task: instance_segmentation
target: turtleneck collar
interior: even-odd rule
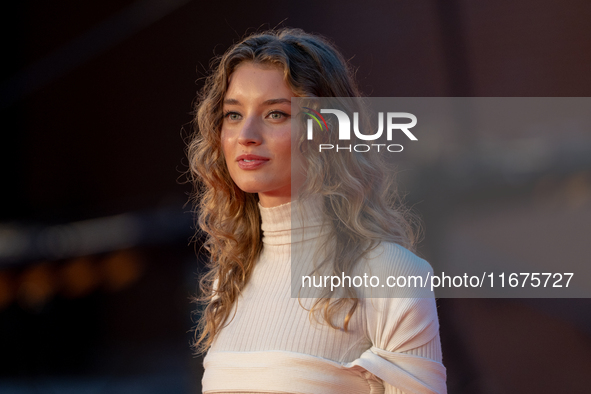
[[[314,238],[330,231],[328,222],[324,223],[323,202],[321,196],[313,196],[303,200],[298,200],[275,207],[268,208],[262,207],[259,202],[259,209],[261,216],[263,236],[263,243],[270,245],[280,245],[303,241]]]

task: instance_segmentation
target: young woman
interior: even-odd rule
[[[203,393],[446,393],[435,300],[431,297],[423,298],[411,290],[402,298],[360,298],[352,287],[342,289],[344,293],[326,290],[323,295],[312,299],[293,297],[291,286],[292,271],[309,275],[309,269],[346,275],[370,271],[384,278],[391,275],[424,275],[432,267],[412,253],[413,235],[405,215],[391,206],[388,192],[393,190],[378,156],[319,154],[304,140],[292,137],[292,118],[302,115],[291,112],[293,97],[356,97],[360,95],[347,62],[330,42],[297,29],[283,29],[255,34],[234,45],[222,57],[205,84],[197,103],[195,135],[188,146],[191,174],[196,185],[194,200],[199,212],[199,226],[208,235],[204,245],[209,254],[210,270],[200,282],[206,306],[196,335],[196,351],[207,352],[204,362]],[[317,138],[333,138],[328,134]]]

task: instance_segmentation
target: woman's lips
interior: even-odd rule
[[[254,155],[242,155],[237,158],[238,165],[240,169],[247,170],[251,170],[256,169],[267,163],[270,159],[265,157]]]

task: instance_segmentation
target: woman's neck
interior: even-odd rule
[[[288,202],[274,207],[265,207],[259,201],[259,208],[261,217],[263,236],[263,242],[269,244],[278,244],[291,243],[292,236],[298,239],[305,239],[318,236],[321,227],[323,227],[322,232],[326,232],[329,228],[327,223],[323,224],[325,216],[323,212],[323,201],[321,196],[313,196],[303,200],[297,200],[292,202]]]
[[[291,196],[270,196],[259,192],[259,203],[261,207],[268,208],[272,208],[292,202]]]

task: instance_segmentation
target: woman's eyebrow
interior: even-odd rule
[[[263,102],[262,105],[269,106],[267,105],[284,104],[291,104],[291,100],[290,99],[282,98],[278,98],[276,99],[270,99]],[[223,104],[228,105],[241,105],[240,101],[236,99],[230,98],[226,99],[224,99]]]
[[[291,100],[289,99],[283,98],[279,98],[277,99],[270,99],[263,102],[263,105],[271,105],[287,103],[287,104],[291,104]]]
[[[237,99],[233,99],[229,98],[231,99],[224,99],[223,104],[232,105],[240,105],[240,103]]]

